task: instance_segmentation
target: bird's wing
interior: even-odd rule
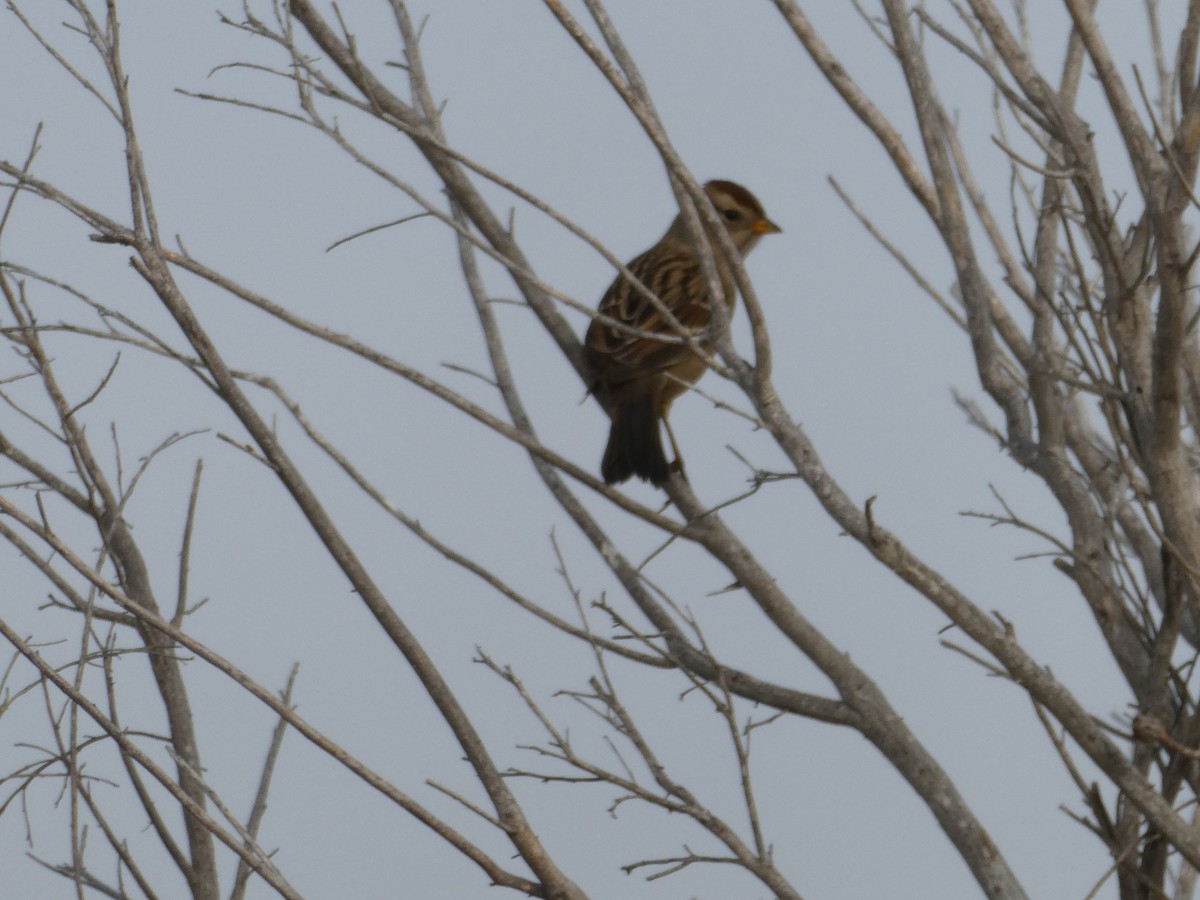
[[[585,338],[585,349],[596,380],[612,385],[669,369],[695,356],[687,345],[656,340],[654,336],[680,337],[678,329],[667,320],[659,309],[623,276],[619,276],[602,299],[598,312],[635,330],[636,334],[593,318]],[[710,315],[706,286],[698,261],[688,247],[660,244],[628,263],[629,271],[669,309],[689,336],[699,336],[709,327]]]

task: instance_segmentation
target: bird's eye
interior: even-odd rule
[[[723,210],[723,215],[726,220],[730,222],[734,222],[739,221],[742,217],[741,211],[731,208]]]

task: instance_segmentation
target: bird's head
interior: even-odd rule
[[[750,191],[738,184],[725,180],[712,180],[704,186],[705,192],[723,221],[732,241],[744,257],[763,235],[779,233],[782,229],[766,217],[762,205]]]

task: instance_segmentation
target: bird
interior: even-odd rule
[[[682,471],[681,456],[667,420],[670,405],[702,376],[708,364],[688,343],[662,341],[655,336],[681,338],[681,333],[627,277],[620,275],[606,291],[584,337],[584,358],[590,380],[589,389],[610,414],[611,426],[600,470],[606,484],[619,484],[635,476],[659,488],[665,484],[673,471]],[[701,349],[709,347],[706,337],[711,318],[711,300],[700,262],[701,254],[680,213],[657,244],[631,261],[626,267],[675,317],[684,335],[695,339]],[[763,236],[783,230],[767,217],[760,202],[748,189],[730,180],[708,181],[703,188],[743,260]],[[732,315],[737,295],[731,266],[710,239],[728,313]],[[665,426],[676,458],[667,464],[659,423]],[[605,322],[605,318],[621,323],[622,327]]]

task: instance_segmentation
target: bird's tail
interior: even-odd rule
[[[670,471],[663,447],[659,422],[660,392],[655,390],[638,390],[620,399],[613,405],[610,435],[601,465],[601,474],[607,484],[622,483],[634,475],[659,487],[669,479]]]

